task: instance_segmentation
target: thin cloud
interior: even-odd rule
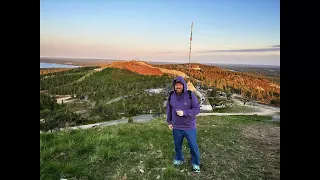
[[[171,54],[175,52],[171,52],[169,51],[167,52],[156,52],[154,53],[163,54]]]
[[[270,48],[260,48],[244,49],[231,49],[217,50],[213,50],[201,51],[197,51],[197,53],[204,53],[221,52],[269,52],[280,51],[280,45],[275,45]]]

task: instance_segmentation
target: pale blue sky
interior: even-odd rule
[[[252,64],[280,65],[280,4],[279,0],[164,0],[158,1],[142,0],[40,0],[40,56],[117,59],[133,59],[161,61],[173,61],[188,62],[190,30],[191,23],[194,21],[191,62],[201,62]],[[278,45],[279,47],[271,47]]]

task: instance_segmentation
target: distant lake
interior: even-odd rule
[[[82,66],[68,65],[64,64],[50,63],[46,63],[40,62],[40,69],[43,68],[77,68]]]

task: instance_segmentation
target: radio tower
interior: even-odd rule
[[[190,69],[191,70],[190,62],[191,56],[191,50],[192,36],[193,23],[192,21],[191,28],[191,32],[190,41],[189,54],[189,75],[191,79]]]

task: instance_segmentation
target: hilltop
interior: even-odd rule
[[[161,75],[166,74],[176,76],[181,76],[186,77],[186,75],[185,73],[181,71],[168,69],[154,66],[146,62],[142,61],[138,61],[132,60],[133,61],[114,62],[110,64],[105,66],[105,67],[109,67],[125,69],[135,72],[139,74],[148,75]]]
[[[280,82],[270,80],[268,77],[262,75],[257,73],[249,72],[235,72],[228,70],[215,66],[206,65],[200,64],[192,64],[190,71],[191,79],[193,82],[197,82],[205,86],[217,87],[217,89],[231,93],[238,93],[248,98],[258,100],[263,103],[268,104],[273,104],[280,107]],[[125,61],[121,62],[114,62],[104,67],[110,67],[117,68],[126,69],[133,72],[144,75],[160,75],[167,74],[171,76],[182,76],[186,78],[189,77],[185,74],[189,72],[189,64],[176,64],[156,65],[152,65],[148,63],[141,61]],[[193,90],[195,90],[191,82],[188,83]]]
[[[198,138],[198,143],[201,154],[202,172],[199,174],[193,174],[189,162],[177,168],[172,167],[172,159],[174,156],[174,149],[172,136],[172,132],[168,129],[165,118],[154,119],[153,121],[142,123],[128,123],[105,127],[99,127],[83,130],[74,130],[40,134],[40,179],[184,179],[188,180],[195,179],[280,179],[280,123],[270,121],[270,117],[260,116],[207,116],[197,118]],[[183,152],[187,161],[191,160],[187,143],[184,139],[183,146]]]
[[[156,75],[161,76],[165,74],[170,76],[173,78],[177,76],[181,76],[185,78],[189,77],[184,73],[184,72],[176,70],[168,69],[164,68],[156,67],[146,62],[131,60],[133,61],[118,62],[114,62],[104,67],[104,68],[108,67],[115,68],[126,69],[133,72],[144,75]],[[189,90],[194,91],[196,91],[196,89],[192,83],[192,82],[187,80],[187,85]]]

